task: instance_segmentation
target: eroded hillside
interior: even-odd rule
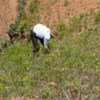
[[[99,9],[100,7],[100,1],[98,0],[42,0],[42,3],[41,0],[39,0],[39,2],[37,14],[37,18],[38,22],[40,22],[48,25],[52,27],[58,22],[63,20],[63,21],[67,22],[68,20],[74,16],[75,16],[92,9]],[[8,29],[10,24],[13,23],[18,15],[18,0],[1,0],[0,3],[0,37],[5,38],[7,38],[7,35],[5,34],[7,30]],[[26,11],[28,12],[29,9],[28,6],[30,4],[31,0],[26,0]]]
[[[40,22],[48,24],[51,26],[56,24],[57,22],[62,21],[62,20],[66,22],[71,18],[74,16],[78,15],[85,12],[90,11],[88,10],[99,9],[100,7],[100,1],[98,0],[42,0],[42,3],[40,0],[40,4],[38,12],[38,17]]]
[[[18,14],[18,0],[0,0],[0,37],[5,38],[7,38],[7,35],[5,34],[7,30],[8,29],[10,24],[14,22]]]

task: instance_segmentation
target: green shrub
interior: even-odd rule
[[[19,25],[18,29],[21,30],[28,31],[29,30],[31,26],[29,22],[30,21],[24,20],[22,20]]]
[[[12,36],[13,35],[17,33],[18,33],[19,22],[17,20],[15,23],[10,25],[10,28],[7,33],[8,33],[8,35]]]

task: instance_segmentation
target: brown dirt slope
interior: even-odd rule
[[[57,22],[62,21],[62,20],[66,22],[71,18],[74,16],[75,16],[88,11],[94,9],[100,9],[100,0],[42,0],[42,3],[41,0],[40,1],[40,5],[38,14],[39,20],[40,22],[48,24],[51,26],[56,24]]]
[[[74,16],[75,16],[92,9],[100,9],[100,0],[39,0],[40,2],[39,9],[37,13],[38,18],[39,22],[50,25],[51,26],[53,26],[58,22],[62,20],[64,20],[66,22],[71,18]],[[10,24],[15,20],[18,14],[18,0],[0,0],[0,37],[4,38],[8,36],[5,34],[7,30],[8,29]],[[26,3],[29,5],[31,1],[32,0],[26,0]],[[27,9],[29,8],[27,7],[26,7]]]
[[[7,38],[7,35],[5,34],[7,30],[8,29],[10,24],[14,22],[18,14],[18,0],[0,0],[0,37],[5,38]]]

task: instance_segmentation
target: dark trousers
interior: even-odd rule
[[[39,41],[43,44],[41,45],[45,44],[43,43],[43,39],[40,38],[36,36],[36,34],[32,31],[31,33],[30,31],[30,35],[34,48],[35,48],[34,52],[40,51],[39,50],[39,45],[38,40],[41,40]]]

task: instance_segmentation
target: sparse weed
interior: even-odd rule
[[[32,0],[32,1],[29,7],[29,11],[32,13],[36,13],[34,12],[36,11],[38,7],[38,2],[39,4],[38,0]]]
[[[48,98],[51,94],[51,92],[49,88],[47,87],[46,86],[43,90],[43,94],[42,92],[43,96],[43,98]]]
[[[73,32],[77,33],[81,31],[82,27],[81,19],[79,15],[78,17],[73,18],[71,22],[70,21],[71,31],[72,32],[75,33]]]
[[[69,2],[68,0],[63,0],[64,4],[65,7]]]
[[[100,24],[100,11],[98,11],[95,18],[95,22],[98,24]]]
[[[25,4],[25,0],[19,0],[19,5],[18,6],[20,17],[22,17],[25,12],[24,9]]]
[[[54,5],[57,1],[58,0],[50,0],[51,5]]]

